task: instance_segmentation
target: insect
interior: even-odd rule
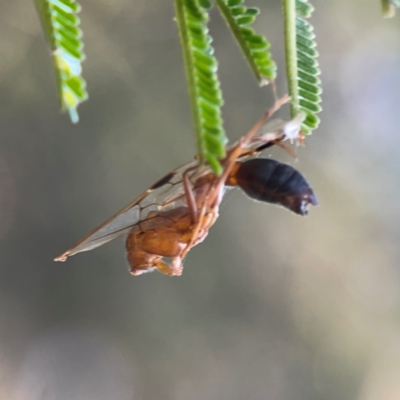
[[[289,98],[285,97],[276,101],[273,107],[265,113],[249,132],[235,144],[227,149],[227,156],[222,160],[223,170],[221,176],[216,176],[207,165],[201,165],[195,160],[170,172],[115,215],[84,237],[54,261],[62,261],[77,253],[94,249],[122,235],[126,235],[127,258],[132,276],[155,270],[170,276],[178,276],[182,274],[183,260],[190,249],[203,241],[218,217],[219,204],[227,187],[238,186],[249,196],[257,200],[281,205],[300,215],[306,215],[310,204],[316,205],[317,201],[313,191],[303,176],[292,167],[270,159],[254,158],[263,150],[274,145],[285,146],[281,143],[286,139],[300,140],[299,130],[302,116],[281,125],[270,132],[259,133],[263,123]]]

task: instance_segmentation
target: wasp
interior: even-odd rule
[[[270,131],[263,126],[265,121],[289,99],[285,97],[276,101],[272,108],[268,110],[244,137],[227,149],[226,156],[222,161],[223,171],[220,176],[215,175],[207,165],[199,163],[197,159],[172,171],[159,180],[137,198],[116,214],[84,237],[54,261],[63,261],[77,253],[94,249],[120,236],[126,236],[127,259],[130,266],[130,273],[135,276],[155,270],[169,276],[181,276],[183,268],[183,261],[190,249],[203,241],[219,215],[219,206],[226,189],[230,187],[239,187],[250,197],[256,200],[280,205],[302,216],[307,215],[309,206],[317,204],[316,196],[307,181],[297,170],[290,166],[271,159],[256,158],[262,151],[274,145],[285,146],[282,142],[286,140],[301,140],[300,125],[304,116],[300,115],[293,120],[279,125]]]

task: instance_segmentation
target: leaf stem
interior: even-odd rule
[[[187,26],[185,16],[185,0],[175,0],[175,9],[176,17],[183,55],[185,72],[187,81],[192,113],[193,120],[198,151],[203,162],[205,156],[203,152],[204,146],[202,142],[202,135],[200,121],[200,117],[198,109],[195,78],[193,71],[194,71],[194,61],[191,55]]]
[[[240,31],[240,28],[235,20],[232,16],[230,10],[225,1],[221,0],[216,0],[216,3],[220,10],[226,22],[235,38],[245,57],[258,82],[262,85],[263,83],[263,78],[259,72],[258,68],[252,55],[250,49],[247,45]]]
[[[79,120],[77,109],[78,105],[87,99],[86,83],[81,75],[81,64],[84,59],[83,44],[81,37],[82,33],[79,27],[80,21],[76,14],[80,11],[80,7],[76,0],[35,0],[36,8],[38,12],[52,55],[57,87],[59,95],[61,110],[69,113],[71,121],[75,124]]]
[[[286,63],[286,70],[288,85],[288,90],[291,97],[291,116],[294,117],[299,113],[299,98],[297,76],[297,55],[296,32],[296,0],[283,0],[284,28],[285,45]]]

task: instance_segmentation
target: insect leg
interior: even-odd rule
[[[192,223],[196,223],[198,219],[198,210],[196,201],[194,193],[191,187],[191,183],[189,177],[189,173],[194,170],[198,168],[197,165],[196,166],[189,168],[184,172],[183,177],[183,184],[186,198]]]
[[[297,155],[295,151],[291,148],[280,141],[279,142],[278,140],[274,142],[274,146],[275,145],[281,148],[287,152],[290,156],[296,160],[297,160]]]
[[[197,203],[190,185],[188,174],[191,169],[186,170],[183,177],[184,188],[193,224],[192,236],[180,256],[182,260],[194,244],[202,229],[210,227],[205,227],[206,214],[215,213],[217,212],[220,199],[220,193],[239,156],[242,154],[245,147],[250,141],[267,119],[268,119],[284,104],[290,100],[289,96],[285,96],[280,99],[276,100],[273,106],[263,114],[261,118],[257,122],[250,130],[228,154],[224,161],[224,167],[222,175],[216,178],[215,182],[210,185],[208,192],[204,199],[200,208],[197,207]]]
[[[217,196],[222,185],[224,185],[230,174],[233,168],[238,157],[242,154],[243,150],[253,137],[258,131],[265,122],[267,120],[283,105],[291,99],[286,95],[281,98],[276,100],[273,106],[265,112],[262,116],[244,137],[242,137],[236,146],[230,151],[225,160],[224,166],[224,170],[221,176],[215,185],[214,196]],[[216,197],[213,197],[212,203],[216,201]]]
[[[158,260],[154,265],[157,270],[161,273],[168,276],[180,276],[182,275],[183,267],[180,257],[177,257],[173,258],[172,263],[170,264],[162,260]]]

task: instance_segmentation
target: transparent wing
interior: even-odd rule
[[[255,151],[260,147],[260,152],[264,149],[268,143],[272,143],[277,140],[289,140],[291,141],[299,139],[300,133],[301,124],[305,117],[305,113],[299,113],[296,117],[289,121],[285,121],[280,119],[274,119],[269,121],[262,126],[261,127],[253,138],[246,147],[247,149]]]
[[[198,161],[194,161],[180,167],[166,175],[154,184],[146,191],[109,219],[92,231],[61,255],[54,260],[57,261],[65,261],[68,257],[80,252],[91,250],[104,244],[120,236],[128,234],[133,227],[138,224],[145,221],[151,211],[161,211],[176,207],[184,202],[184,190],[182,182],[182,174],[186,169],[196,165]],[[196,175],[200,176],[200,171],[196,171]],[[208,168],[203,167],[205,173]]]
[[[288,122],[278,118],[276,118],[266,122],[259,130],[257,133],[257,136],[267,133],[271,132],[275,132],[281,129]]]

